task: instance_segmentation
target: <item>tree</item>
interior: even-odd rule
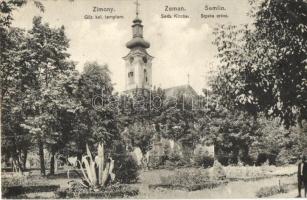
[[[7,1],[1,1],[0,4],[0,14],[1,12],[0,21],[0,30],[5,27],[10,27],[11,23],[12,19],[13,21],[12,11],[16,9],[25,5],[28,1],[29,0],[9,0]],[[44,12],[44,8],[43,4],[39,1],[34,0],[33,2],[37,8],[39,8],[41,12]]]
[[[29,33],[29,37],[27,41],[27,45],[28,51],[26,52],[27,58],[25,63],[29,70],[31,78],[26,80],[30,82],[30,86],[28,89],[29,94],[25,100],[31,105],[31,114],[27,116],[27,118],[23,126],[25,128],[32,134],[39,147],[39,152],[41,167],[41,174],[45,175],[44,147],[45,141],[54,132],[52,111],[52,107],[48,107],[49,99],[49,95],[46,91],[50,88],[50,82],[60,73],[64,73],[69,70],[73,69],[73,65],[67,61],[69,54],[66,52],[69,45],[68,40],[65,35],[64,27],[58,28],[50,28],[48,24],[43,24],[41,17],[34,17],[33,22],[33,26]]]
[[[155,88],[150,91],[141,89],[137,89],[133,94],[124,94],[118,97],[117,96],[118,113],[119,117],[118,121],[119,127],[121,131],[121,136],[124,141],[126,146],[136,146],[140,148],[143,154],[145,154],[150,150],[151,146],[151,142],[155,133],[159,131],[159,120],[157,120],[164,108],[165,95],[163,90],[160,88]]]
[[[89,62],[84,65],[84,70],[80,77],[76,94],[76,99],[78,99],[80,105],[75,115],[74,125],[75,139],[78,157],[80,157],[85,150],[86,143],[92,146],[99,141],[104,143],[107,149],[112,146],[112,140],[119,140],[119,132],[117,126],[117,108],[111,103],[113,88],[110,77],[110,72],[107,65],[101,65],[96,62]]]
[[[278,123],[278,119],[268,120],[261,116],[258,120],[259,124],[259,128],[260,136],[251,144],[250,151],[250,155],[253,157],[255,164],[260,165],[268,160],[270,164],[278,165],[285,164],[292,164],[296,163],[297,159],[307,146],[306,124],[303,122],[303,132],[298,126],[291,127],[290,129],[286,129]]]
[[[69,146],[74,137],[74,131],[73,122],[75,118],[75,114],[80,105],[78,100],[75,97],[78,89],[79,75],[78,71],[73,70],[58,74],[50,83],[50,86],[45,92],[47,98],[46,103],[47,107],[51,109],[48,112],[51,117],[48,124],[52,129],[51,133],[46,138],[46,145],[48,149],[51,154],[50,167],[50,174],[54,174],[55,158],[55,154],[66,150]]]
[[[25,164],[28,149],[32,144],[30,135],[27,131],[21,129],[20,124],[23,123],[26,117],[29,113],[28,109],[29,105],[22,100],[28,95],[27,88],[31,86],[27,80],[31,79],[29,71],[25,62],[26,58],[27,46],[25,31],[17,28],[11,28],[1,33],[4,33],[2,43],[4,48],[0,55],[1,79],[1,125],[1,132],[3,137],[2,144],[3,155],[7,155],[7,158],[12,157],[19,170],[23,171]]]
[[[139,147],[144,155],[150,150],[152,138],[156,132],[154,125],[149,121],[139,122],[136,121],[132,124],[128,125],[127,129],[126,130],[127,132],[124,131],[121,136],[126,143],[127,146]]]
[[[217,45],[218,52],[217,56],[220,60],[217,76],[213,82],[212,87],[214,91],[222,96],[222,101],[229,107],[243,109],[255,116],[259,113],[263,112],[268,117],[279,117],[288,128],[296,122],[302,127],[302,120],[307,118],[306,110],[307,102],[307,86],[306,82],[307,76],[306,64],[307,58],[306,54],[307,44],[307,30],[306,3],[302,0],[265,0],[257,7],[256,1],[251,1],[255,11],[250,13],[255,21],[254,24],[241,26],[232,25],[228,26],[222,25],[215,29],[216,38],[214,43]]]
[[[12,155],[13,159],[19,164],[18,168],[22,170],[18,157],[20,157],[16,151],[17,147],[25,147],[22,151],[24,152],[23,164],[23,168],[25,167],[25,163],[27,152],[27,146],[31,145],[29,137],[24,135],[25,132],[20,129],[19,124],[22,123],[25,117],[25,112],[23,112],[25,105],[21,103],[23,98],[25,89],[27,86],[23,86],[25,78],[22,74],[26,72],[25,67],[23,51],[26,51],[25,38],[24,31],[16,28],[11,28],[11,21],[13,20],[12,11],[26,4],[27,0],[12,0],[8,1],[0,1],[0,44],[1,48],[0,55],[0,75],[1,77],[0,82],[1,86],[0,91],[0,116],[1,126],[0,133],[5,136],[2,141],[3,153],[6,154]],[[38,1],[33,1],[36,6],[42,11],[44,11],[43,5]],[[21,141],[23,145],[19,145]]]

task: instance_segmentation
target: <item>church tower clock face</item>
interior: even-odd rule
[[[132,28],[132,39],[126,43],[126,47],[131,51],[123,58],[125,62],[126,79],[125,84],[125,92],[132,92],[137,89],[143,89],[150,90],[152,85],[152,61],[153,57],[147,53],[146,49],[150,48],[150,43],[143,39],[143,29],[142,20],[138,16],[139,13],[138,8],[138,2],[137,4],[136,17],[133,21]]]

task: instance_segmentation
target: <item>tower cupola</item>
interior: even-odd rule
[[[138,47],[145,48],[145,49],[150,47],[150,43],[143,39],[143,29],[142,20],[138,18],[139,12],[139,4],[140,3],[136,2],[136,17],[133,21],[132,30],[132,34],[133,38],[128,42],[127,41],[126,47],[130,49],[132,49]]]
[[[138,91],[138,89],[142,89],[143,91],[147,91],[151,90],[152,84],[152,61],[153,57],[147,53],[146,49],[150,48],[150,43],[143,39],[143,28],[142,21],[139,17],[139,4],[137,0],[136,1],[136,16],[133,21],[132,28],[132,38],[128,43],[127,41],[126,47],[131,51],[123,58],[126,64],[126,82],[125,91],[129,93],[131,92]]]

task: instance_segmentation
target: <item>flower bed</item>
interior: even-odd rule
[[[269,178],[271,178],[274,176],[261,176],[257,177],[240,177],[236,178],[232,177],[226,178],[230,181],[256,181]]]
[[[167,184],[161,184],[149,185],[149,189],[164,188],[170,189],[177,190],[193,191],[205,189],[210,189],[215,188],[219,186],[224,185],[228,183],[227,181],[220,181],[216,180],[218,181],[207,181],[200,184],[185,185]]]
[[[16,196],[28,193],[48,192],[52,192],[58,190],[60,187],[60,185],[34,185],[30,186],[14,185],[16,186],[11,186],[3,187],[2,190],[2,196],[6,198],[9,198],[16,197]]]
[[[62,189],[55,192],[57,198],[62,198],[60,199],[67,198],[120,198],[138,195],[139,191],[138,188],[133,187],[129,185],[123,184],[117,184],[119,185],[114,185],[101,189],[101,191],[92,191],[85,189],[76,188],[72,188]]]
[[[227,166],[223,167],[226,173],[226,177],[230,180],[248,180],[246,181],[254,180],[258,180],[266,178],[268,178],[276,176],[291,176],[297,173],[297,166],[293,165],[286,166],[282,167],[278,167],[271,165],[265,165],[263,166]]]
[[[198,169],[194,168],[186,169],[180,169],[176,170],[174,174],[169,175],[165,176],[161,176],[160,179],[161,183],[159,184],[149,185],[149,188],[153,189],[160,188],[176,189],[188,191],[192,191],[204,189],[209,189],[217,187],[221,185],[226,184],[229,182],[223,179],[225,179],[223,170],[220,170],[220,169],[217,164],[216,167],[211,169]]]
[[[292,184],[286,184],[276,185],[268,187],[263,187],[259,189],[256,193],[256,197],[261,198],[268,197],[281,193],[287,193],[290,189],[294,188],[296,184],[294,183],[290,183]]]

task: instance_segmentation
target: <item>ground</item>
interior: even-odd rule
[[[133,198],[154,198],[158,199],[163,198],[207,198],[256,198],[256,193],[261,187],[272,186],[280,184],[295,184],[296,180],[296,175],[292,173],[290,176],[277,176],[258,180],[250,181],[231,181],[226,185],[220,186],[216,188],[212,189],[207,189],[189,192],[185,191],[164,189],[156,188],[158,189],[149,189],[148,185],[156,184],[160,184],[160,176],[165,176],[174,172],[171,170],[161,169],[159,170],[141,171],[139,183],[133,184],[138,187],[140,191],[138,196]],[[61,178],[48,179],[46,178],[39,178],[36,180],[32,180],[28,182],[34,183],[43,184],[56,184],[61,186],[61,188],[69,186],[68,182],[73,179]],[[269,198],[293,198],[297,196],[297,191],[294,187],[289,190],[289,192],[272,196]],[[40,197],[41,198],[55,198],[54,193],[41,193],[37,194],[34,193],[26,195],[30,198]],[[285,171],[285,168],[279,168],[279,171]],[[294,170],[294,167],[290,168]],[[292,171],[288,169],[287,171]]]

